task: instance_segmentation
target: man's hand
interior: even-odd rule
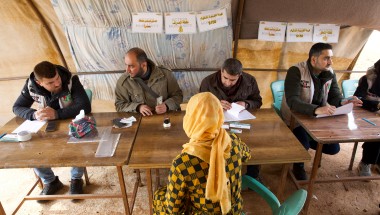
[[[161,104],[156,106],[155,108],[155,112],[158,114],[162,114],[167,112],[167,107],[165,103],[163,103]]]
[[[44,121],[57,119],[56,118],[56,110],[48,106],[47,107],[40,109],[37,110],[34,114],[35,118],[40,121]]]
[[[343,102],[342,100],[341,105],[344,105],[349,103],[353,103],[354,106],[362,106],[363,102],[357,97],[356,96],[352,96],[350,97],[349,97],[345,99],[343,99]]]
[[[315,111],[315,113],[316,115],[323,114],[331,115],[334,114],[334,113],[336,109],[336,107],[335,106],[331,106],[327,104],[326,106],[317,108]]]
[[[245,108],[246,107],[246,103],[243,101],[237,101],[236,104],[243,106]]]
[[[229,103],[229,102],[225,100],[221,100],[221,103],[223,110],[227,110],[231,109],[232,105],[231,107],[231,103]]]
[[[139,112],[144,116],[148,116],[153,115],[152,109],[147,105],[143,104],[139,106]]]

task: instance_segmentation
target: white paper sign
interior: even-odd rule
[[[285,34],[286,26],[287,24],[283,22],[274,22],[260,21],[259,29],[258,40],[268,41],[283,42],[285,41]]]
[[[328,43],[336,43],[338,42],[340,27],[339,25],[331,24],[315,24],[314,27],[313,42],[315,43],[319,42]]]
[[[162,13],[132,13],[132,32],[135,33],[163,33],[163,20]]]
[[[286,41],[289,42],[312,42],[313,40],[313,24],[307,23],[289,23],[287,24],[287,28]]]
[[[196,33],[196,20],[195,13],[191,12],[171,12],[169,13],[165,13],[165,33],[168,34],[187,34]]]
[[[204,11],[198,12],[197,17],[197,21],[199,32],[203,32],[212,30],[228,26],[227,17],[227,13],[226,8],[221,8],[223,9]]]

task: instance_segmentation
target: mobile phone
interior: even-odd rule
[[[57,125],[56,121],[48,121],[47,127],[46,127],[45,131],[47,132],[51,132],[56,130]]]
[[[163,97],[161,96],[157,98],[156,99],[157,103],[156,101],[157,104],[155,105],[161,105],[163,102]]]

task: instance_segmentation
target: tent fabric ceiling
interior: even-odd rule
[[[322,24],[338,24],[342,26],[356,26],[369,29],[380,30],[380,21],[379,17],[380,13],[380,1],[376,0],[306,0],[236,0],[232,1],[233,26],[235,26],[237,21],[236,19],[238,12],[239,1],[244,1],[243,13],[241,22],[240,39],[257,39],[259,23],[261,21],[292,22],[317,23]]]

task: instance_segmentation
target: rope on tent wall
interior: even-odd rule
[[[66,61],[61,50],[57,41],[51,29],[46,20],[42,15],[41,13],[37,8],[32,0],[27,0],[27,2],[31,7],[41,22],[43,26],[46,30],[56,49],[59,55],[61,61],[64,66],[64,67],[68,68],[67,62]]]
[[[238,47],[238,43],[240,35],[241,23],[243,10],[244,8],[244,4],[245,0],[239,0],[239,5],[237,17],[236,22],[235,29],[234,41],[233,58],[236,58],[237,54]]]

